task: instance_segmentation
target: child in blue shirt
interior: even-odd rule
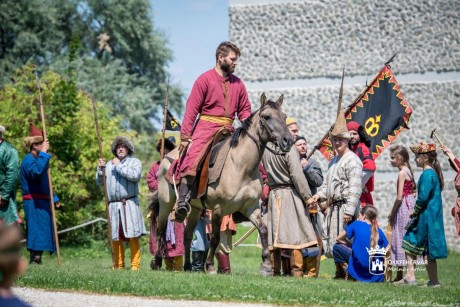
[[[337,243],[334,247],[334,249],[340,248],[340,246],[344,241],[345,237],[353,241],[351,249],[348,249],[349,253],[348,267],[347,271],[349,276],[359,281],[366,282],[384,282],[384,274],[372,270],[372,265],[370,266],[371,257],[380,257],[383,262],[383,255],[369,253],[369,251],[378,249],[382,250],[387,247],[388,242],[382,230],[378,227],[377,222],[378,211],[373,205],[368,205],[360,209],[359,215],[359,219],[346,227],[346,231],[343,231],[337,238]]]

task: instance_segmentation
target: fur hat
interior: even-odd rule
[[[171,136],[167,138],[164,138],[164,147],[170,151],[174,150],[176,148],[175,139],[173,136]],[[157,141],[156,146],[156,148],[159,153],[161,149],[161,138]]]
[[[122,145],[126,146],[128,149],[128,155],[132,155],[134,152],[134,146],[132,142],[126,137],[122,136],[117,136],[114,140],[111,146],[111,150],[114,156],[118,156],[116,154],[116,150],[117,146]]]
[[[410,150],[411,149],[413,153],[418,154],[423,154],[431,152],[436,151],[436,145],[432,143],[420,142],[422,143],[412,146],[410,146]]]
[[[292,124],[297,124],[296,119],[294,118],[289,117],[287,118],[286,119],[286,126],[288,126]]]
[[[34,125],[32,124],[30,124],[30,126],[29,131],[30,129],[29,136],[23,139],[27,147],[29,147],[36,143],[39,143],[44,141],[43,134],[41,130]]]
[[[336,122],[333,129],[330,133],[331,138],[332,137],[350,139],[351,135],[347,128],[345,117],[345,115],[343,111],[341,111],[337,117]]]
[[[359,127],[361,126],[358,122],[354,121],[349,121],[346,126],[349,131],[351,130],[358,131]]]

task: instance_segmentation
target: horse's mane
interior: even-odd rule
[[[241,126],[235,130],[231,137],[230,147],[232,148],[237,146],[239,141],[240,137],[244,137],[248,134],[248,130],[252,123],[253,117],[254,117],[256,113],[261,112],[265,109],[270,107],[278,110],[279,109],[279,105],[275,102],[270,100],[267,100],[262,109],[259,109],[254,112],[247,118],[243,121]]]

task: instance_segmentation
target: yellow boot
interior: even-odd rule
[[[173,271],[174,267],[174,257],[168,257],[164,258],[164,260],[167,272],[168,271]]]
[[[303,276],[305,277],[316,277],[316,271],[317,257],[307,257],[305,258],[307,266],[306,275]]]
[[[303,275],[302,267],[303,265],[303,259],[301,250],[296,249],[292,249],[290,254],[290,258],[291,274],[294,277],[302,277]]]
[[[112,241],[112,243],[114,258],[113,269],[120,269],[120,270],[124,269],[125,251],[123,241],[119,240],[117,241]]]
[[[174,257],[174,271],[177,272],[182,272],[183,270],[183,268],[184,256],[178,256]]]
[[[131,269],[132,271],[136,271],[140,269],[140,258],[141,254],[140,247],[140,243],[139,238],[130,238],[129,241],[131,256]]]

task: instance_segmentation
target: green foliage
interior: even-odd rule
[[[57,212],[58,229],[67,228],[96,217],[105,217],[105,208],[103,202],[98,200],[103,200],[102,190],[95,183],[95,173],[99,152],[94,122],[94,116],[92,102],[82,91],[78,91],[73,81],[64,79],[55,73],[47,71],[41,78],[42,98],[45,115],[47,137],[50,142],[50,152],[54,155],[50,162],[50,166],[54,192],[58,195],[63,206]],[[22,68],[14,77],[14,83],[0,90],[0,98],[2,109],[0,120],[8,129],[7,138],[19,151],[21,160],[28,150],[23,144],[23,138],[29,135],[29,123],[41,128],[40,101],[34,73],[34,67],[29,65]],[[120,134],[120,119],[110,117],[108,108],[99,103],[98,116],[101,135],[103,141],[103,155],[107,160],[113,156],[110,150],[111,142],[115,136]],[[77,241],[81,243],[90,238],[89,234],[83,229],[63,234],[60,238],[64,243]],[[132,137],[136,135],[132,132],[123,134]]]
[[[448,258],[438,261],[438,271],[442,287],[436,289],[417,286],[396,286],[389,283],[371,284],[331,279],[335,268],[332,258],[321,261],[320,277],[318,279],[282,277],[262,277],[258,275],[261,251],[258,247],[236,247],[230,255],[232,270],[231,275],[210,275],[199,273],[174,273],[163,271],[150,271],[149,264],[151,257],[148,252],[148,241],[144,236],[141,241],[141,272],[132,272],[127,269],[120,271],[110,270],[111,258],[107,247],[105,247],[105,257],[100,258],[101,245],[95,242],[85,251],[80,248],[63,248],[62,253],[62,265],[58,269],[55,257],[45,256],[43,266],[29,266],[27,272],[17,280],[16,286],[52,289],[60,289],[107,294],[132,295],[164,298],[178,300],[184,299],[189,300],[228,301],[244,303],[261,303],[281,305],[339,305],[362,306],[399,305],[457,305],[460,300],[460,284],[455,273],[460,259],[460,253],[450,251]],[[415,272],[420,286],[427,281],[427,271]],[[234,241],[249,229],[239,225]],[[244,243],[255,243],[255,238],[252,234]],[[126,259],[129,264],[129,248],[127,248]]]
[[[125,1],[101,0],[5,0],[0,3],[0,68],[3,73],[0,76],[0,87],[7,84],[14,70],[27,63],[38,65],[43,71],[50,69],[75,80],[75,85],[89,92],[109,107],[110,114],[121,116],[124,128],[136,130],[140,133],[154,133],[152,121],[159,120],[158,113],[164,101],[167,79],[165,68],[172,58],[171,52],[166,46],[167,40],[162,33],[154,28],[150,14],[151,8],[148,0],[129,0]],[[177,111],[181,110],[182,92],[176,84],[170,88],[170,106]],[[107,44],[101,45],[101,36],[105,32],[108,36]]]

